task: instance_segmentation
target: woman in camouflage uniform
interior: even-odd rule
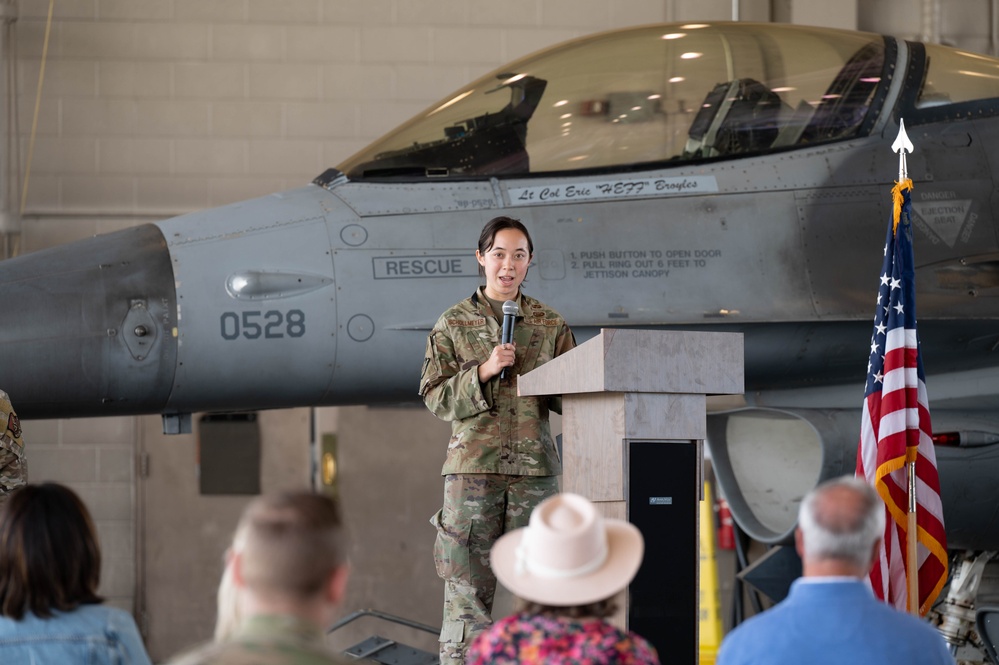
[[[429,409],[439,418],[452,422],[452,433],[442,474],[445,480],[444,507],[430,520],[438,530],[434,553],[437,572],[446,583],[441,641],[441,663],[462,665],[467,644],[490,625],[496,579],[489,565],[489,552],[494,542],[505,532],[527,525],[532,508],[557,492],[561,464],[549,429],[549,409],[561,411],[560,397],[517,397],[517,375],[526,373],[576,346],[571,330],[556,311],[519,291],[534,252],[529,232],[519,220],[497,216],[481,232],[476,256],[487,284],[442,314],[429,335],[419,391]],[[500,344],[503,301],[514,300],[519,306],[513,344]],[[499,377],[505,367],[511,368],[504,380]]]

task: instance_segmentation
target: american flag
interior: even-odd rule
[[[906,549],[908,501],[907,462],[916,460],[919,613],[923,615],[931,608],[947,579],[948,561],[940,491],[924,375],[916,326],[915,280],[910,218],[912,181],[906,178],[893,189],[894,209],[889,222],[871,343],[856,472],[876,488],[886,505],[887,517],[883,545],[869,577],[875,593],[886,602],[904,611],[908,604]]]

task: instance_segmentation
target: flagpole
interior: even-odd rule
[[[906,463],[908,480],[908,498],[907,553],[908,608],[910,613],[918,617],[920,613],[919,608],[917,536],[916,470],[916,461]]]
[[[914,458],[906,463],[908,499],[907,528],[906,530],[907,560],[906,570],[908,601],[907,606],[910,613],[919,616],[920,611],[919,602],[918,557],[916,479],[916,462]],[[907,173],[906,152],[913,152],[914,146],[908,138],[904,128],[904,122],[901,118],[898,136],[892,146],[893,151],[899,153],[899,184],[903,183],[908,177]],[[896,233],[899,219],[895,219]]]

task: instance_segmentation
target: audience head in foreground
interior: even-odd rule
[[[847,576],[866,578],[878,553],[885,526],[885,511],[883,502],[873,488],[860,478],[845,477],[824,483],[808,494],[799,505],[798,526],[795,533],[795,544],[803,565],[803,575],[807,577],[830,576]]]
[[[939,633],[927,623],[911,615],[900,612],[878,600],[871,590],[867,576],[878,553],[885,528],[885,510],[883,502],[874,489],[861,479],[846,476],[821,483],[801,501],[795,541],[803,566],[803,576],[792,584],[788,597],[770,609],[746,621],[729,633],[723,641],[716,661],[718,665],[737,665],[764,662],[776,665],[805,662],[815,665],[846,663],[862,665],[891,662],[933,665],[953,665],[954,661]]]
[[[0,510],[0,662],[103,663],[150,663],[133,618],[122,610],[102,606],[97,590],[100,581],[101,555],[95,528],[87,508],[73,491],[59,484],[28,485],[13,493]]]
[[[224,554],[224,566],[216,596],[217,606],[216,622],[213,635],[214,642],[224,642],[234,637],[242,618],[242,613],[239,590],[234,580],[232,562],[236,552],[242,551],[245,540],[245,529],[235,531],[231,545]]]
[[[499,581],[518,598],[518,611],[513,615],[497,621],[471,645],[466,659],[469,665],[528,663],[619,663],[650,664],[658,663],[655,651],[643,638],[619,629],[608,620],[616,611],[615,596],[626,588],[637,572],[643,557],[644,541],[637,527],[625,521],[603,518],[591,502],[579,495],[562,493],[539,504],[531,515],[528,526],[510,532],[500,538],[491,550],[491,564]]]
[[[325,629],[332,622],[345,595],[348,567],[346,555],[348,543],[337,503],[329,497],[302,491],[262,496],[249,504],[236,530],[242,546],[231,548],[227,567],[238,598],[236,612],[242,618],[229,639],[199,647],[172,662],[188,665],[205,663],[236,664],[297,665],[340,662],[325,645]]]

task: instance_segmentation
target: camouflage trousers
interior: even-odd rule
[[[442,629],[440,636],[441,665],[463,665],[466,648],[474,638],[492,623],[491,613],[497,582],[489,563],[489,553],[492,546],[503,533],[527,525],[532,509],[545,499],[558,493],[558,476],[519,476],[495,474],[451,474],[445,476],[444,507],[430,520],[437,529],[434,558],[438,575],[445,581],[445,593]]]

